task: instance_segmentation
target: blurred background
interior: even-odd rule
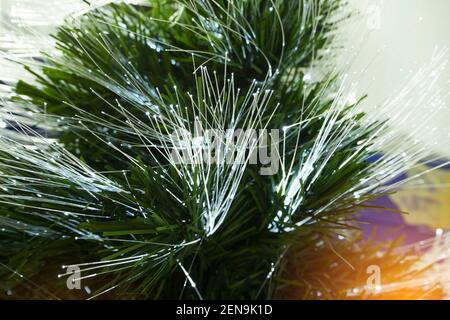
[[[352,56],[351,64],[348,73],[355,85],[349,94],[358,96],[368,93],[365,103],[368,110],[375,109],[387,99],[395,95],[404,87],[406,82],[424,66],[428,64],[435,54],[450,47],[450,1],[444,0],[350,0],[350,5],[359,13],[346,28],[343,37],[344,44],[342,63]],[[414,243],[438,235],[450,228],[450,168],[445,166],[435,171],[424,175],[419,186],[406,186],[397,194],[378,200],[376,205],[396,208],[409,213],[409,215],[380,211],[376,214],[368,211],[362,213],[361,219],[367,235],[375,226],[379,231],[380,239],[394,238],[400,234],[405,234],[407,243]],[[442,73],[436,85],[436,90],[447,106],[431,117],[427,126],[414,133],[414,138],[420,141],[423,145],[448,159],[450,158],[450,69],[448,66]],[[428,103],[415,106],[414,115],[405,123],[399,123],[399,129],[407,134],[415,131],[432,111]],[[404,174],[408,176],[413,176],[430,168],[424,165]]]

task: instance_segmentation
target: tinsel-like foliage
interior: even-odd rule
[[[158,298],[215,299],[272,298],[286,283],[286,259],[292,255],[292,245],[300,242],[307,252],[298,260],[302,283],[314,282],[315,276],[310,267],[315,265],[310,251],[323,239],[333,239],[343,230],[351,230],[352,216],[365,201],[383,193],[384,182],[398,171],[394,157],[382,165],[368,161],[377,150],[377,141],[385,132],[385,124],[370,121],[353,106],[340,99],[339,75],[327,67],[333,51],[332,40],[343,15],[341,0],[178,0],[151,0],[145,5],[112,4],[68,21],[55,32],[56,49],[25,65],[37,80],[33,83],[19,81],[10,102],[21,107],[25,116],[30,112],[33,123],[9,120],[7,131],[0,139],[0,263],[0,287],[21,298]],[[244,163],[236,165],[220,162],[175,164],[167,157],[179,141],[173,138],[173,131],[194,128],[197,122],[207,129],[281,129],[279,170],[273,175],[261,175],[264,164],[250,163],[240,150],[234,150]],[[81,283],[93,290],[92,294],[67,290],[64,265],[81,267]],[[323,294],[339,285],[330,278],[323,285]],[[323,76],[310,79],[310,70],[319,70]],[[336,256],[334,252],[324,252],[324,257]],[[347,282],[349,289],[359,284]],[[340,291],[328,297],[339,297]]]

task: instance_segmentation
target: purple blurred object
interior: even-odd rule
[[[401,213],[393,212],[387,209],[377,208],[368,208],[361,211],[357,216],[357,220],[362,231],[365,239],[369,238],[375,227],[376,229],[375,241],[392,240],[404,235],[405,239],[404,244],[409,244],[428,239],[435,236],[435,230],[427,226],[421,225],[411,225],[406,223]],[[369,205],[394,209],[398,209],[395,203],[388,197],[383,197],[367,204]]]
[[[425,240],[435,236],[435,230],[425,225],[411,225],[406,223],[403,217],[403,214],[391,211],[389,209],[399,210],[398,206],[387,196],[385,196],[368,203],[368,205],[380,207],[383,208],[368,208],[363,210],[357,214],[357,220],[362,231],[365,239],[369,238],[376,227],[375,241],[393,240],[401,236],[405,236],[404,244],[410,244]],[[407,178],[407,175],[402,175],[390,182],[395,183]],[[368,160],[371,162],[378,160],[381,155],[374,155]],[[428,165],[432,167],[441,164],[439,163],[429,163]]]

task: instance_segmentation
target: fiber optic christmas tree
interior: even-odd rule
[[[347,16],[342,0],[214,0],[149,0],[139,4],[107,4],[66,20],[53,36],[56,42],[53,49],[26,57],[6,51],[6,60],[25,66],[33,78],[3,83],[7,88],[1,109],[0,162],[0,287],[7,296],[23,298],[212,299],[301,298],[314,299],[389,297],[379,288],[366,288],[367,265],[379,265],[387,279],[395,284],[424,272],[414,266],[417,259],[409,253],[394,254],[395,244],[362,244],[353,217],[370,200],[392,191],[398,186],[387,183],[404,170],[430,155],[405,138],[399,143],[390,122],[363,114],[358,103],[347,103],[343,96],[345,79],[331,63],[335,49],[332,39]],[[388,156],[379,153],[387,146],[394,150]],[[416,288],[418,297],[426,289]],[[73,290],[79,283],[84,290]]]

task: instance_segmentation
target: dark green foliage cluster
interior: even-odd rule
[[[74,180],[26,159],[16,159],[7,152],[0,153],[3,175],[0,182],[9,188],[1,193],[4,200],[9,195],[14,202],[3,200],[0,208],[0,225],[7,231],[0,233],[0,261],[10,269],[0,268],[0,286],[19,295],[43,298],[66,297],[84,297],[81,293],[67,292],[65,278],[57,279],[63,265],[110,260],[145,255],[143,259],[98,270],[98,276],[83,280],[97,294],[114,287],[102,297],[115,298],[200,298],[215,299],[272,298],[283,265],[281,261],[293,242],[305,240],[305,246],[314,246],[316,241],[311,235],[319,232],[332,238],[340,228],[349,228],[348,221],[364,200],[375,195],[355,199],[347,196],[335,201],[336,197],[345,194],[367,174],[369,152],[360,152],[343,166],[344,161],[355,153],[359,141],[369,136],[377,124],[350,132],[327,160],[318,177],[313,174],[304,182],[301,205],[291,214],[285,195],[276,190],[284,172],[271,176],[260,176],[258,164],[247,166],[225,221],[214,234],[207,236],[203,227],[198,199],[202,197],[202,185],[192,185],[173,168],[158,166],[165,160],[151,155],[136,132],[130,129],[130,117],[136,123],[148,123],[150,117],[170,114],[170,105],[190,105],[189,93],[201,102],[200,92],[207,85],[198,75],[205,65],[219,84],[227,82],[232,75],[236,86],[245,93],[254,86],[274,91],[260,122],[277,129],[307,120],[300,128],[288,132],[284,140],[286,163],[293,163],[294,176],[318,138],[326,120],[325,116],[333,106],[332,90],[335,79],[332,75],[311,83],[303,81],[305,70],[324,59],[323,52],[331,43],[342,4],[340,0],[244,0],[186,1],[154,0],[143,6],[119,4],[101,8],[60,27],[54,36],[59,55],[46,55],[46,64],[38,70],[29,68],[36,76],[37,85],[20,81],[17,85],[15,103],[40,107],[45,115],[42,121],[55,123],[51,135],[57,137],[65,149],[114,183],[93,191]],[[336,115],[343,121],[358,121],[360,116],[346,117],[353,105]],[[191,287],[180,264],[196,282],[196,290]],[[194,123],[194,110],[186,109],[186,121]],[[143,125],[139,130],[151,140],[153,132]],[[237,112],[246,105],[241,97],[235,104]],[[18,177],[19,187],[14,187],[11,177]],[[53,145],[54,152],[65,152]],[[300,226],[296,223],[312,218]],[[267,279],[273,267],[276,272]],[[28,280],[17,277],[22,273]]]

